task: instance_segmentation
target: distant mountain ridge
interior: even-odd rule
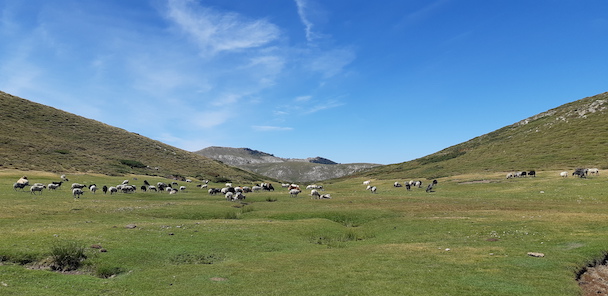
[[[326,158],[317,156],[304,159],[290,158],[281,158],[268,153],[248,148],[236,148],[212,146],[194,152],[194,153],[223,162],[225,164],[233,166],[262,175],[281,180],[300,182],[307,182],[323,180],[341,177],[373,167],[378,166],[378,164],[365,163],[345,164],[340,164]]]

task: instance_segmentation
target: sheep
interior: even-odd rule
[[[215,188],[210,188],[208,191],[208,192],[210,195],[214,195],[222,192],[220,191],[222,190]]]
[[[104,185],[102,188],[103,193],[106,194],[107,194],[108,190],[108,186]]]
[[[16,192],[17,189],[19,189],[23,190],[26,186],[27,184],[17,182],[13,184],[13,188]]]
[[[47,187],[45,185],[39,186],[41,185],[34,185],[30,187],[30,193],[35,195],[35,192],[40,192],[40,194],[43,192],[41,191]]]
[[[155,187],[157,186],[152,185],[148,185],[148,186],[147,190],[149,191],[153,191],[158,192],[157,188]]]
[[[310,194],[311,196],[311,198],[316,199],[320,198],[321,195],[320,194],[316,189],[312,189]]]
[[[417,181],[414,183],[414,187],[415,186],[419,188],[421,188],[422,184],[422,182],[421,181]]]
[[[331,199],[331,198],[330,194],[324,194],[320,196],[320,199]]]
[[[183,192],[184,191],[186,190],[186,186],[181,186],[180,185],[179,190]]]
[[[238,192],[234,195],[233,200],[244,200],[246,197],[242,192]]]
[[[536,177],[536,174],[535,170],[532,170],[528,172],[528,176],[532,177]]]
[[[96,184],[91,184],[93,185],[89,185],[89,190],[95,194],[97,190],[97,188]]]
[[[515,175],[513,173],[509,173],[506,175],[506,179],[509,179],[514,178]]]
[[[230,192],[226,192],[224,196],[225,196],[226,200],[231,201],[232,201],[234,197],[234,193]]]
[[[301,191],[302,190],[296,189],[291,189],[289,192],[292,198],[293,197],[297,197],[298,195]]]
[[[122,185],[127,185],[129,182],[129,180],[123,180],[122,183]]]
[[[274,188],[272,184],[270,183],[262,183],[261,186],[263,190],[270,191],[274,191]]]
[[[566,178],[564,177],[568,177],[568,172],[566,171],[564,171],[560,173],[560,176]]]
[[[589,168],[588,171],[589,174],[592,174],[599,175],[599,169],[597,168]]]
[[[76,188],[81,189],[85,187],[86,187],[86,185],[77,183],[73,183],[71,187],[72,190]]]
[[[252,192],[252,191],[251,187],[245,186],[243,187],[242,188],[243,193],[247,193]]]
[[[70,180],[68,179],[67,178],[65,174],[64,174],[59,177],[63,180],[61,181],[67,182]]]
[[[50,190],[55,190],[60,187],[60,184],[52,183],[51,183],[47,185],[47,188]]]
[[[366,189],[366,190],[370,190],[373,194],[375,194],[377,190],[377,187],[375,186],[368,185]]]
[[[398,182],[394,182],[394,185],[392,186],[397,187],[402,187],[402,185]]]
[[[573,174],[571,175],[577,175],[581,178],[586,178],[588,174],[588,169],[581,168],[577,168]]]
[[[367,180],[363,182],[363,185],[369,185],[371,182],[371,180]]]
[[[262,190],[262,187],[260,186],[256,186],[258,185],[254,186],[250,189],[254,192],[256,192]]]
[[[25,186],[29,185],[29,181],[27,177],[28,176],[24,176],[20,178],[17,182],[17,183],[24,184],[24,186]]]
[[[112,186],[108,188],[108,190],[112,196],[113,193],[117,193],[118,192],[118,188],[114,186]]]
[[[166,191],[168,191],[170,195],[175,194],[179,193],[178,192],[178,189],[177,189],[170,187],[166,189],[168,190]]]
[[[141,185],[140,188],[141,191],[143,192],[147,192],[148,187],[145,185]]]
[[[72,188],[72,193],[74,198],[80,198],[80,196],[84,194],[83,190],[80,188],[74,188],[73,190]]]

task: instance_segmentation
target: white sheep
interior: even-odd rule
[[[297,197],[298,195],[301,191],[302,190],[296,189],[291,189],[289,192],[292,198],[293,197]]]
[[[320,199],[331,199],[331,198],[330,194],[324,194],[320,196]]]
[[[93,184],[89,186],[89,190],[95,194],[97,190],[97,186],[94,184]]]
[[[569,175],[567,171],[564,171],[560,173],[560,176],[566,178],[564,177],[568,177],[568,175]]]
[[[321,195],[320,194],[316,189],[312,189],[310,194],[311,196],[311,198],[316,199],[320,198]]]
[[[51,183],[47,185],[47,188],[50,190],[55,190],[60,187],[60,184],[55,183]]]
[[[40,192],[40,194],[43,192],[41,191],[47,187],[45,185],[37,184],[32,186],[31,185],[30,190],[31,194],[34,194],[35,196],[35,192]]]
[[[230,192],[226,192],[225,195],[226,200],[231,201],[234,199],[234,193]]]
[[[370,190],[371,192],[375,194],[377,190],[377,187],[376,186],[372,186],[368,185],[366,189],[366,190]]]
[[[371,182],[371,180],[366,180],[368,181],[364,181],[363,184],[364,185],[369,185]]]
[[[118,192],[118,188],[114,186],[111,186],[111,188],[110,186],[108,190],[112,196],[113,193],[117,193]]]
[[[588,171],[589,174],[592,174],[599,175],[599,169],[597,168],[589,168]]]
[[[76,198],[80,198],[80,196],[84,194],[83,190],[79,188],[74,188],[73,190],[72,188],[73,197]]]
[[[184,191],[186,190],[186,186],[181,186],[180,185],[179,190],[183,192]]]

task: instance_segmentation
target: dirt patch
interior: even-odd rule
[[[604,265],[600,265],[592,267],[588,267],[578,280],[578,283],[582,291],[582,295],[586,296],[591,295],[608,295],[608,266]]]

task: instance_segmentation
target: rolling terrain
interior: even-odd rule
[[[34,170],[61,173],[99,173],[109,175],[136,174],[151,175],[180,178],[187,177],[196,177],[217,180],[265,180],[269,178],[230,166],[194,153],[179,149],[125,130],[14,96],[0,91],[0,169]]]
[[[469,173],[484,173],[537,170],[572,170],[579,167],[595,167],[608,170],[608,98],[608,92],[593,96],[581,99],[544,112],[489,133],[450,147],[424,157],[406,162],[378,167],[355,174],[349,177],[363,176],[371,178],[394,179],[422,177],[430,179]]]
[[[262,175],[281,180],[296,182],[308,182],[331,179],[346,176],[362,170],[377,166],[379,164],[363,163],[339,164],[326,158],[318,157],[302,159],[283,158],[275,156],[271,154],[247,148],[216,147],[212,146],[195,152],[196,153],[222,162],[229,165],[234,166]]]

